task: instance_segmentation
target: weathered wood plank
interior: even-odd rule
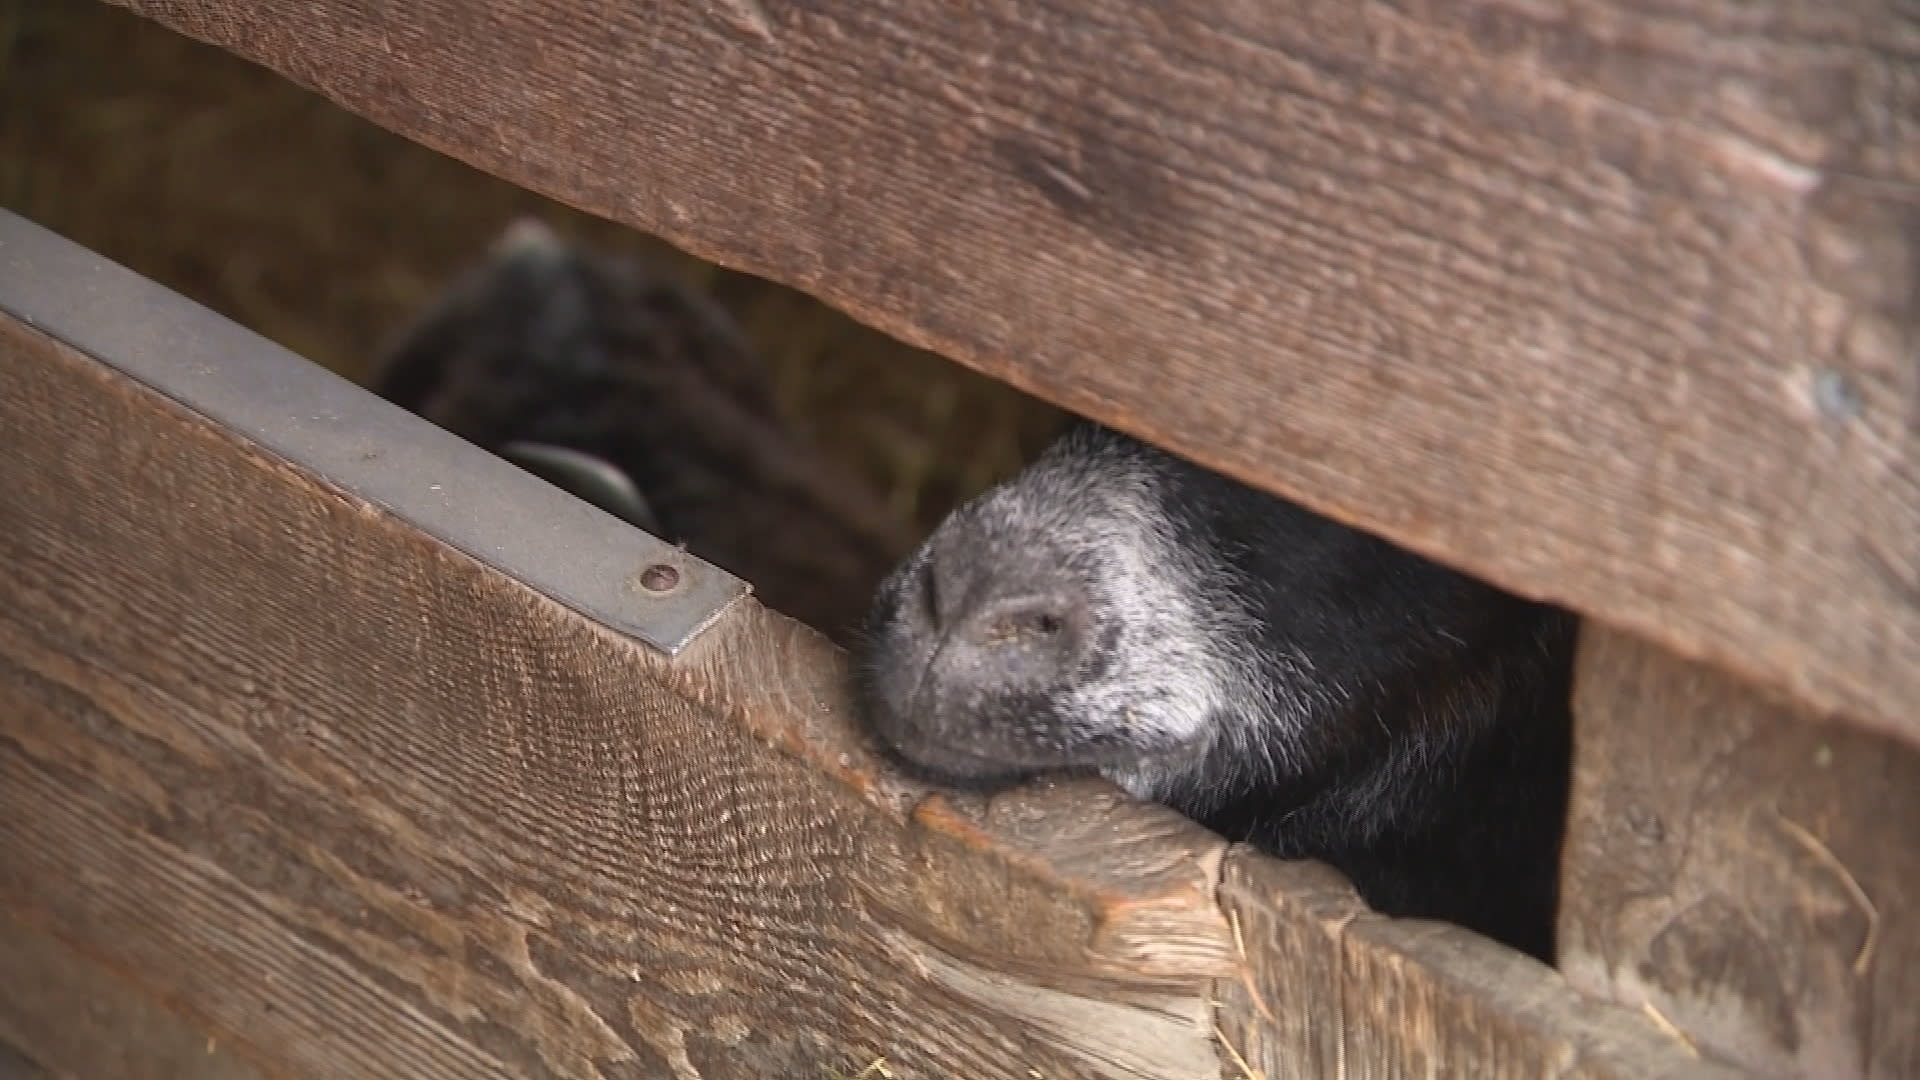
[[[1920,734],[1920,455],[1920,307],[1920,12],[1895,0],[1702,0],[1533,6],[1493,0],[1231,2],[1113,0],[978,4],[793,2],[579,6],[542,0],[437,0],[408,4],[119,0],[132,9],[266,64],[388,127],[529,187],[664,236],[708,258],[806,288],[875,325],[1532,596],[1551,598],[1915,742]]]
[[[1578,749],[1561,928],[1561,963],[1571,982],[1591,992],[1655,1011],[1704,1049],[1770,1076],[1895,1078],[1920,1075],[1920,1029],[1912,1015],[1920,988],[1920,753],[1866,731],[1810,726],[1798,711],[1704,667],[1677,660],[1626,635],[1595,629],[1585,637],[1576,690]]]
[[[1556,971],[1520,953],[1499,947],[1456,927],[1417,920],[1391,920],[1370,911],[1340,874],[1317,862],[1278,862],[1238,849],[1230,855],[1220,891],[1246,962],[1238,979],[1223,982],[1221,1036],[1243,1077],[1424,1076],[1470,1076],[1500,1080],[1547,1076],[1583,1080],[1730,1079],[1740,1073],[1707,1061],[1626,1008],[1593,1001],[1569,987]],[[1328,998],[1314,988],[1337,987]]]
[[[0,1080],[48,1080],[48,1074],[16,1048],[4,1044],[0,1044]]]
[[[0,994],[0,1080],[92,1080],[96,1078],[146,1078],[152,1080],[261,1080],[269,1075],[242,1054],[243,1047],[208,1036],[201,1023],[171,1011],[166,1003],[142,992],[124,973],[105,967],[45,932],[43,927],[15,923],[0,913],[0,968],[8,991]],[[60,1061],[63,1067],[55,1074],[42,1069],[36,1061]]]
[[[1464,1075],[1678,1076],[1674,1053],[1650,1032],[1553,990],[1551,973],[1461,933],[1375,919],[1332,871],[1235,852],[1166,809],[1136,805],[1098,781],[1045,784],[991,798],[932,794],[881,769],[846,722],[841,653],[803,626],[742,602],[672,657],[598,624],[407,523],[406,507],[376,508],[208,417],[192,393],[172,401],[17,319],[0,318],[0,717],[0,964],[0,1032],[58,1074],[160,1076],[208,1044],[229,1075],[818,1077],[883,1060],[894,1077],[1243,1077],[1241,1045],[1272,1075],[1323,1075],[1330,1060],[1358,1075],[1400,1075],[1426,1065]],[[276,385],[299,360],[196,308],[151,322],[184,354],[231,357],[245,339]],[[104,263],[79,286],[103,320],[156,309],[158,289]],[[499,472],[497,497],[541,506],[532,477]],[[148,1058],[126,1041],[142,1030],[155,1040]],[[574,523],[629,532],[604,516]]]
[[[0,1080],[48,1080],[48,1074],[24,1054],[15,1046],[0,1043]]]
[[[30,927],[69,943],[278,1075],[812,1077],[885,1058],[898,1076],[1215,1077],[1207,996],[1228,955],[1212,888],[1222,843],[1164,811],[1076,802],[1041,812],[1021,834],[993,824],[1020,804],[971,812],[933,799],[905,817],[912,790],[886,788],[843,721],[839,655],[809,631],[757,607],[736,607],[674,659],[596,624],[22,325],[1,322],[0,499],[0,928]]]

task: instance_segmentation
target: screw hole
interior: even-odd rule
[[[652,564],[643,569],[639,577],[639,583],[644,590],[656,594],[670,592],[679,586],[681,575],[676,567],[666,564]]]

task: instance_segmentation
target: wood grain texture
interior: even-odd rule
[[[879,1060],[893,1077],[1129,1078],[1419,1075],[1696,1076],[1645,1021],[1567,995],[1549,970],[1462,931],[1373,917],[1334,870],[1235,850],[1167,809],[1134,804],[1100,781],[1047,782],[996,796],[931,792],[880,767],[846,718],[843,656],[818,634],[752,603],[738,604],[673,658],[606,629],[20,322],[0,321],[0,653],[0,971],[0,1039],[26,1048],[56,1076],[846,1077]]]
[[[48,1074],[16,1048],[0,1043],[0,1080],[48,1080]]]
[[[807,289],[874,325],[1528,595],[1555,600],[1911,741],[1919,741],[1920,512],[1920,11],[1899,0],[1600,0],[1568,6],[1501,0],[1293,0],[1287,3],[1115,0],[966,4],[759,0],[744,4],[563,4],[540,0],[430,0],[408,4],[121,0],[127,7],[265,64],[390,128],[538,191],[664,236],[702,256]]]
[[[1230,1078],[1459,1076],[1503,1080],[1549,1076],[1571,1080],[1729,1080],[1743,1073],[1706,1061],[1639,1014],[1580,995],[1549,967],[1456,927],[1427,921],[1388,919],[1369,910],[1341,874],[1317,862],[1278,862],[1238,848],[1230,855],[1220,891],[1246,962],[1238,978],[1223,981],[1220,1038],[1229,1046]]]
[[[16,1047],[0,1043],[0,1080],[48,1080],[48,1074]]]
[[[885,782],[847,731],[839,653],[799,625],[751,605],[733,612],[673,660],[573,613],[15,322],[0,324],[0,491],[0,933],[49,935],[273,1076],[826,1077],[884,1059],[896,1077],[1217,1077],[1208,995],[1232,957],[1212,890],[1223,843],[1166,811],[1069,798],[1066,788],[976,805]],[[55,1053],[90,1028],[34,1044]]]
[[[1920,1075],[1920,1026],[1912,1021],[1920,983],[1920,754],[1892,740],[1844,727],[1815,727],[1792,708],[1703,667],[1679,661],[1627,635],[1595,630],[1585,639],[1577,680],[1577,761],[1561,927],[1561,965],[1580,988],[1658,1013],[1701,1048],[1767,1076],[1896,1078]]]
[[[18,923],[0,914],[0,970],[5,976],[6,992],[0,994],[0,1080],[98,1080],[139,1077],[149,1080],[263,1080],[272,1074],[207,1033],[204,1024],[130,985],[124,972],[108,967],[35,925]],[[61,1062],[58,1072],[40,1068],[38,1061]],[[11,1058],[6,1044],[19,1049]]]

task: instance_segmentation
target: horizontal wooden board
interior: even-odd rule
[[[1912,1021],[1920,990],[1920,752],[1871,733],[1812,726],[1792,708],[1699,665],[1681,662],[1621,633],[1587,634],[1576,689],[1579,737],[1561,924],[1562,966],[1576,986],[1660,1017],[1703,1050],[1765,1076],[1883,1080],[1920,1076],[1920,1026]]]
[[[22,1053],[16,1046],[0,1044],[0,1080],[47,1080],[47,1074]]]
[[[272,1075],[206,1030],[204,1023],[132,985],[125,975],[48,932],[46,926],[17,922],[0,912],[0,972],[5,972],[7,992],[0,992],[0,1080],[90,1080],[94,1078],[164,1078],[182,1080],[263,1080]],[[58,1073],[42,1069],[35,1061],[60,1062]]]
[[[826,1076],[885,1058],[903,1076],[1169,1077],[1216,1076],[1206,999],[1229,954],[1211,889],[1223,843],[1166,812],[1078,803],[1037,818],[1020,849],[992,850],[975,815],[934,802],[912,820],[847,733],[836,652],[808,630],[756,606],[732,609],[673,660],[595,623],[35,332],[11,321],[0,326],[8,389],[0,414],[0,882],[0,923],[55,937],[204,1025],[206,1035],[276,1074],[394,1076]],[[1056,872],[1048,853],[1070,854],[1071,875]]]
[[[1458,1076],[1502,1080],[1550,1076],[1570,1080],[1729,1080],[1745,1074],[1703,1059],[1685,1043],[1624,1007],[1591,999],[1572,988],[1554,970],[1516,951],[1496,947],[1458,927],[1417,920],[1391,920],[1370,911],[1340,874],[1318,862],[1278,862],[1238,848],[1230,855],[1220,891],[1238,944],[1244,951],[1244,970],[1224,985],[1222,1035],[1233,1078]],[[1331,984],[1336,992],[1323,996],[1317,989]]]
[[[892,1077],[1242,1078],[1241,1044],[1286,1076],[1325,1064],[1297,1035],[1330,1040],[1356,1075],[1398,1075],[1413,1061],[1474,1075],[1674,1076],[1673,1050],[1602,1008],[1618,1044],[1593,1045],[1588,1006],[1555,990],[1552,972],[1461,933],[1429,948],[1430,928],[1377,920],[1333,951],[1326,868],[1277,867],[1096,781],[1042,784],[989,799],[931,792],[888,773],[851,730],[841,654],[816,634],[749,601],[737,603],[672,657],[613,631],[411,524],[405,506],[380,509],[207,416],[16,320],[0,318],[0,679],[0,965],[25,979],[0,980],[0,1034],[56,1075],[675,1077],[850,1077],[879,1061]],[[141,308],[150,286],[117,269],[74,284],[107,320]],[[182,301],[166,340],[187,355],[246,333]],[[492,497],[539,505],[533,478],[500,473]],[[299,360],[255,338],[260,379]],[[632,532],[609,518],[574,520],[606,543]],[[363,422],[350,399],[336,421]]]
[[[1571,7],[1492,0],[991,2],[775,0],[580,6],[551,0],[439,0],[374,7],[352,1],[120,0],[134,10],[263,63],[394,130],[551,196],[664,236],[705,257],[805,288],[872,324],[1529,595],[1553,599],[1907,739],[1920,740],[1920,514],[1920,11],[1897,0],[1601,0]]]

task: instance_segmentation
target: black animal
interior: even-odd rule
[[[766,375],[730,316],[710,300],[647,262],[570,243],[528,218],[507,229],[484,262],[458,280],[396,338],[369,380],[375,392],[635,524],[747,579],[768,605],[842,638],[858,626],[873,586],[912,545],[901,526],[867,489],[793,432],[776,410]]]
[[[1577,623],[1568,612],[1526,601],[1098,425],[1077,425],[1023,473],[956,511],[878,588],[858,662],[859,695],[873,732],[907,764],[935,779],[991,787],[1046,773],[1100,773],[1137,796],[1164,802],[1222,833],[1283,857],[1319,857],[1344,871],[1376,910],[1453,921],[1550,960],[1569,766],[1571,658]]]

